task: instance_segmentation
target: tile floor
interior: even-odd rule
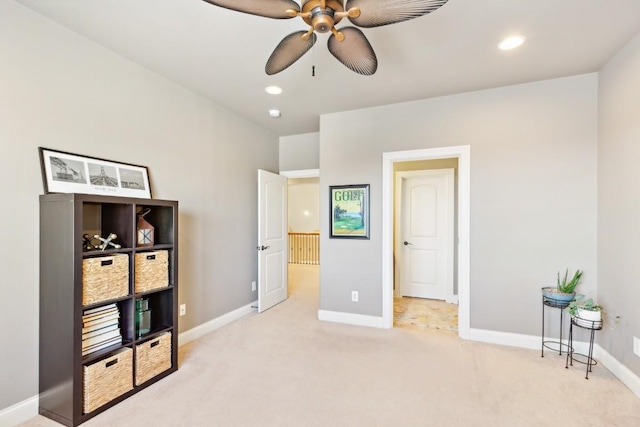
[[[403,297],[401,298],[394,298],[394,327],[418,328],[429,328],[438,329],[446,331],[457,332],[458,320],[458,306],[444,301],[416,298]]]

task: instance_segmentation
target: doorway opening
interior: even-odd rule
[[[394,251],[395,247],[394,206],[395,189],[394,182],[394,166],[402,167],[405,162],[411,167],[410,163],[431,160],[453,159],[457,160],[457,187],[455,195],[456,214],[454,223],[455,229],[453,248],[455,256],[455,264],[453,269],[456,285],[458,304],[458,335],[463,338],[468,338],[470,331],[469,248],[470,163],[470,146],[456,146],[440,148],[383,153],[383,157],[382,220],[382,245],[383,291],[382,295],[383,317],[383,325],[388,328],[393,327],[393,309],[395,276]]]
[[[320,261],[319,245],[320,241],[319,204],[319,177],[306,177],[304,178],[288,178],[288,233],[289,249],[288,264],[319,265]]]
[[[319,170],[283,171],[279,173],[288,178],[288,255],[289,289],[290,293],[303,292],[319,292],[319,265],[320,261],[319,242]]]
[[[458,159],[455,158],[394,162],[394,277],[393,326],[417,329],[434,329],[457,333],[458,328],[457,283],[456,265],[457,259],[454,242],[456,231],[456,198]]]

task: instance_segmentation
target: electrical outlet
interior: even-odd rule
[[[179,315],[182,316],[186,315],[186,304],[181,304],[179,307]]]
[[[634,354],[640,357],[640,339],[639,339],[636,337],[634,337],[633,340],[633,350]]]
[[[257,290],[257,286],[256,281],[252,281],[252,291],[256,291]]]
[[[352,303],[353,302],[358,302],[359,300],[359,295],[358,291],[352,291],[351,296]]]

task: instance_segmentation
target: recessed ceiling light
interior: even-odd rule
[[[526,39],[525,38],[524,36],[518,36],[520,35],[516,36],[509,37],[503,40],[498,44],[498,48],[502,50],[509,50],[514,49],[522,45]]]
[[[283,89],[277,86],[269,86],[265,88],[265,91],[270,94],[275,95],[281,94],[283,91]]]
[[[281,116],[281,114],[280,110],[276,109],[270,109],[269,111],[269,115],[272,117],[277,118]]]

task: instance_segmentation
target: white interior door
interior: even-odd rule
[[[401,255],[399,276],[400,280],[400,295],[404,296],[444,300],[449,300],[453,293],[454,176],[454,169],[433,170],[402,172],[398,173],[397,184],[400,188],[400,218],[396,247]]]
[[[287,177],[260,170],[258,170],[258,203],[259,209],[258,218],[258,312],[260,313],[285,300],[288,294],[287,262],[288,244],[287,207],[287,189],[288,181]]]

